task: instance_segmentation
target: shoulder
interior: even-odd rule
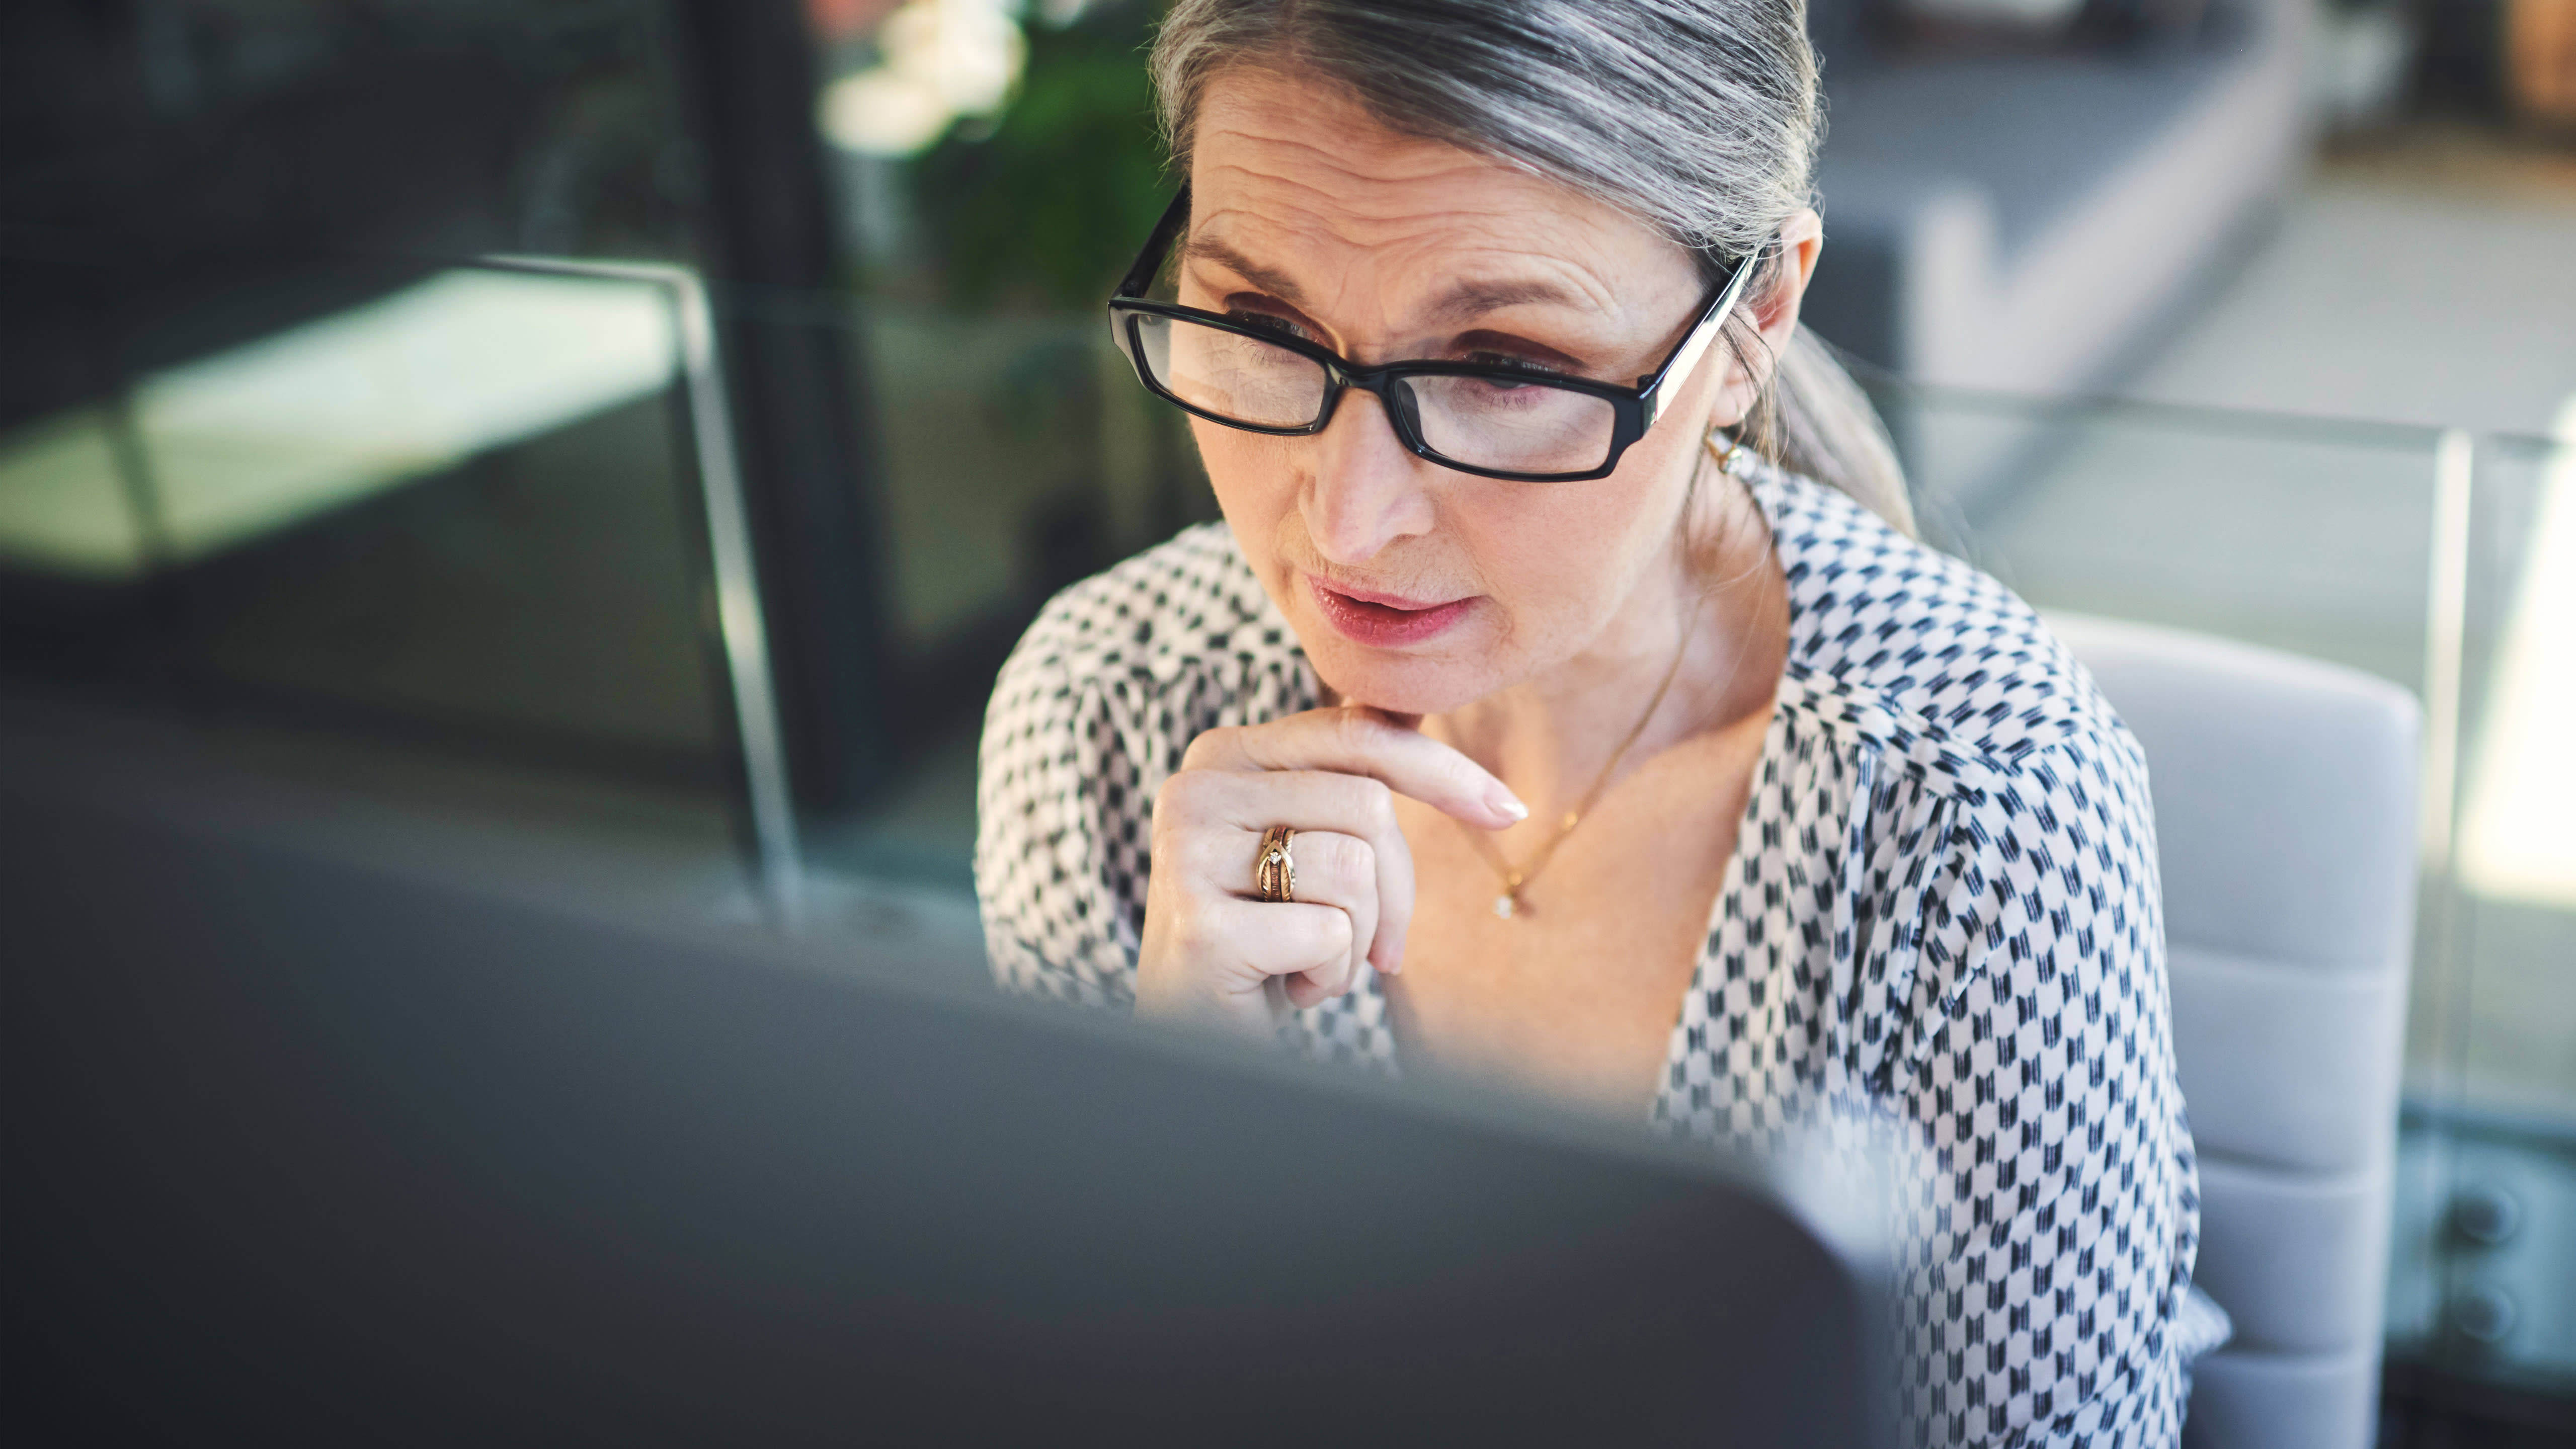
[[[1853,500],[1818,483],[1773,468],[1752,482],[1770,520],[1791,594],[1791,639],[1783,702],[1856,737],[1887,767],[1971,808],[2059,786],[2070,775],[2125,779],[2144,772],[2137,746],[2081,665],[2028,604],[1985,572],[1899,533]]]
[[[1910,923],[1881,942],[1891,954],[1883,1002],[1927,1032],[1973,1001],[1972,987],[2025,996],[2031,981],[2061,974],[2068,950],[2087,964],[2066,981],[2118,980],[2140,990],[2162,970],[2154,825],[2143,753],[2081,665],[2028,605],[1987,574],[1901,535],[1855,503],[1810,481],[1775,472],[1754,482],[1772,522],[1792,595],[1791,659],[1782,684],[1781,712],[1790,726],[1831,745],[1819,758],[1851,761],[1847,879],[1875,918]]]

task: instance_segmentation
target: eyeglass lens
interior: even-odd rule
[[[1398,380],[1392,389],[1421,442],[1443,458],[1473,467],[1538,474],[1585,471],[1602,465],[1616,430],[1617,410],[1606,398],[1534,381],[1419,374]],[[1250,336],[1177,319],[1136,314],[1146,367],[1169,394],[1220,419],[1266,428],[1301,428],[1318,420],[1329,386],[1322,363]]]
[[[1133,319],[1139,328],[1146,364],[1158,383],[1179,400],[1223,418],[1262,427],[1292,428],[1310,425],[1320,416],[1329,385],[1324,367],[1312,359],[1246,335],[1142,313]]]

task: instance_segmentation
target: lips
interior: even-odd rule
[[[1389,648],[1423,642],[1441,634],[1465,617],[1477,601],[1474,596],[1441,602],[1416,601],[1398,595],[1327,585],[1309,575],[1307,582],[1320,612],[1335,629],[1354,642],[1372,647]]]

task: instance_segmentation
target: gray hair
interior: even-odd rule
[[[1150,62],[1175,165],[1187,169],[1198,110],[1211,79],[1239,63],[1306,72],[1345,87],[1387,127],[1509,161],[1638,217],[1693,251],[1713,277],[1722,258],[1759,251],[1813,198],[1812,170],[1823,131],[1815,59],[1804,29],[1805,0],[1176,0],[1159,32]],[[1771,384],[1746,426],[1746,443],[1785,466],[1841,489],[1911,535],[1915,527],[1902,473],[1878,415],[1826,345],[1801,326],[1771,370]],[[1739,360],[1749,363],[1762,340],[1739,316],[1725,333]],[[1756,274],[1757,296],[1773,276]]]

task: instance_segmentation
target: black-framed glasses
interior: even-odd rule
[[[1628,387],[1521,366],[1418,360],[1362,368],[1321,346],[1257,322],[1144,298],[1190,214],[1186,184],[1164,214],[1107,305],[1113,334],[1146,388],[1195,415],[1238,429],[1271,435],[1312,435],[1327,427],[1345,391],[1359,387],[1378,397],[1403,444],[1416,455],[1457,471],[1535,483],[1605,478],[1658,417],[1668,382],[1677,390],[1706,352],[1755,271],[1755,254],[1734,259],[1683,340],[1655,371]]]

